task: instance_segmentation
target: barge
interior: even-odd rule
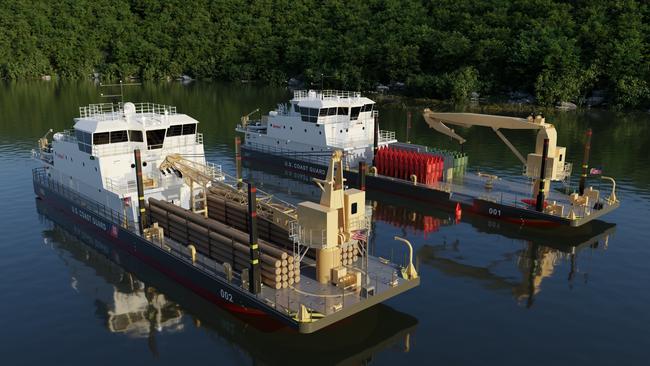
[[[365,192],[345,188],[339,152],[333,153],[327,176],[318,183],[323,192],[320,203],[304,202],[296,207],[274,199],[272,195],[257,190],[252,183],[230,182],[219,167],[205,161],[202,136],[197,130],[198,121],[184,114],[177,113],[175,107],[148,103],[102,103],[82,107],[72,130],[55,133],[50,142],[46,134],[32,153],[41,166],[33,170],[34,191],[40,200],[71,220],[91,236],[100,238],[209,301],[229,311],[251,319],[269,319],[304,333],[314,332],[419,285],[419,279],[412,263],[403,268],[382,258],[373,257],[366,249],[370,226],[365,208]]]
[[[307,335],[294,332],[290,326],[279,327],[269,322],[253,322],[226,311],[148,266],[143,266],[140,260],[117,248],[109,241],[89,234],[72,220],[37,198],[35,202],[38,213],[45,219],[47,228],[43,232],[43,238],[51,249],[62,257],[70,273],[70,282],[81,296],[90,298],[95,305],[90,311],[96,314],[105,322],[106,330],[115,334],[148,339],[147,345],[155,357],[160,352],[157,341],[160,334],[180,332],[191,326],[199,327],[224,339],[246,355],[263,364],[296,363],[304,360],[315,352],[321,352],[319,359],[311,361],[313,365],[358,364],[373,358],[383,350],[399,347],[406,353],[414,345],[412,341],[417,329],[418,319],[382,304],[367,309],[324,332],[317,332]],[[195,320],[191,323],[182,320],[189,315]],[[278,348],[289,352],[277,353]]]
[[[619,207],[620,203],[616,196],[614,179],[610,177],[599,177],[612,183],[611,191],[607,195],[592,187],[586,187],[589,143],[586,148],[579,189],[573,192],[559,191],[550,182],[568,183],[573,166],[566,162],[566,148],[556,145],[557,134],[553,125],[546,122],[542,116],[520,118],[463,113],[436,113],[426,109],[423,116],[431,128],[464,142],[466,142],[444,123],[467,127],[482,126],[491,128],[522,162],[525,168],[524,179],[510,181],[484,172],[470,172],[467,167],[468,159],[465,154],[396,141],[395,132],[379,130],[377,110],[373,101],[357,92],[300,90],[294,92],[293,98],[257,120],[251,120],[251,114],[242,117],[235,130],[246,136],[242,145],[237,139],[237,159],[267,167],[274,166],[295,177],[322,177],[326,173],[328,156],[334,150],[343,151],[345,176],[359,188],[391,194],[402,198],[459,211],[486,216],[520,225],[549,227],[560,226],[576,227],[601,217]],[[499,129],[525,129],[538,131],[536,150],[525,158],[506,138]]]

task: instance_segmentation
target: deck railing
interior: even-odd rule
[[[309,163],[312,163],[327,166],[328,167],[332,152],[330,151],[298,151],[256,143],[246,142],[245,146],[250,149],[264,153],[290,158],[292,158]]]
[[[379,141],[380,143],[384,142],[388,142],[396,139],[395,131],[381,130],[379,132]]]
[[[99,216],[116,225],[133,230],[137,227],[134,221],[126,216],[122,213],[118,212],[83,195],[75,191],[55,180],[49,177],[46,169],[42,167],[33,169],[33,180],[38,183],[47,187],[58,194],[70,200],[82,208]]]
[[[333,90],[324,90],[320,91],[308,90],[295,90],[294,93],[294,100],[313,99],[327,99],[350,98],[357,98],[361,97],[361,93],[353,91]]]
[[[124,103],[100,103],[98,104],[91,104],[87,106],[79,107],[79,112],[80,118],[92,118],[100,120],[106,120],[119,118],[123,115],[124,109]],[[133,103],[135,107],[135,113],[138,114],[159,115],[163,116],[176,114],[176,107],[172,106],[146,102],[141,103]]]

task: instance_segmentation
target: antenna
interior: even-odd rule
[[[100,97],[105,98],[121,97],[120,98],[120,100],[123,104],[124,100],[124,95],[123,90],[124,86],[139,86],[143,84],[139,83],[125,83],[121,80],[120,79],[119,84],[100,84],[99,87],[111,88],[118,87],[119,85],[120,90],[120,94],[108,94],[100,93]]]

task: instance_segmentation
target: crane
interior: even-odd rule
[[[212,183],[223,179],[220,170],[213,166],[207,165],[187,159],[179,154],[170,154],[165,157],[164,161],[160,164],[159,169],[163,174],[170,173],[175,173],[178,177],[183,178],[184,182],[190,187],[190,209],[196,213],[201,213],[208,218],[208,211],[207,198],[208,188]],[[195,184],[203,190],[198,202],[194,192]],[[204,203],[198,206],[197,203]]]
[[[557,146],[557,131],[552,124],[546,123],[545,118],[540,115],[522,118],[471,113],[446,113],[434,112],[427,108],[423,112],[423,116],[428,125],[435,130],[453,138],[462,144],[467,141],[446,125],[447,124],[465,127],[477,126],[490,127],[522,163],[526,168],[525,175],[535,179],[536,192],[540,182],[540,169],[544,144],[544,140],[548,140],[548,153],[544,175],[545,192],[549,190],[550,180],[560,181],[566,179],[571,173],[571,164],[565,163],[566,157],[566,147]],[[500,129],[534,130],[538,130],[536,142],[535,152],[528,154],[526,159],[509,140],[501,133]]]
[[[208,165],[190,160],[178,154],[169,154],[159,166],[159,170],[164,174],[173,173],[182,178],[190,188],[190,208],[193,212],[202,214],[208,218],[207,194],[214,194],[240,204],[247,204],[247,192],[224,182],[226,175],[213,165]],[[257,214],[288,229],[291,222],[296,221],[296,210],[294,206],[274,198],[273,196],[258,189],[257,198]],[[194,189],[196,185],[203,190],[198,201],[194,193]]]
[[[248,124],[249,120],[249,117],[260,110],[261,109],[257,108],[256,109],[249,113],[241,117],[241,127],[245,129]]]

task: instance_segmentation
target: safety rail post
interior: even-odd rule
[[[592,130],[589,128],[586,133],[586,141],[585,145],[584,152],[582,167],[582,172],[579,183],[579,195],[583,195],[584,193],[587,175],[588,173],[588,165],[590,150],[591,140],[592,134]]]
[[[544,139],[543,151],[542,154],[540,174],[539,183],[539,191],[537,197],[536,205],[536,209],[538,212],[542,212],[544,208],[545,194],[545,175],[546,161],[548,153],[549,143],[549,139]]]
[[[260,259],[260,252],[258,242],[257,213],[257,206],[256,187],[250,182],[248,182],[248,199],[249,231],[250,259],[249,284],[249,291],[254,294],[259,294],[261,291],[261,270],[259,261]]]
[[[361,161],[359,162],[359,166],[358,185],[360,190],[365,191],[366,187],[366,181],[367,165],[365,161]]]
[[[143,182],[142,175],[142,166],[140,150],[135,148],[134,153],[135,162],[134,167],[136,171],[137,192],[138,196],[139,223],[139,230],[141,235],[143,234],[146,227],[145,218],[146,217],[145,212],[145,202]]]
[[[241,145],[241,141],[239,136],[235,137],[235,142],[236,164],[236,168],[237,190],[241,190],[243,186],[242,177],[242,170]]]

